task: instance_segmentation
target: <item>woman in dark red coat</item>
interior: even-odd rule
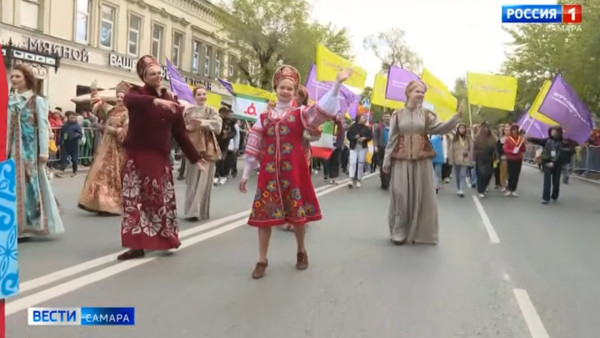
[[[181,243],[178,238],[178,222],[170,156],[172,135],[190,162],[197,165],[200,170],[204,170],[203,161],[188,138],[182,113],[183,109],[172,95],[162,85],[161,67],[152,56],[143,56],[138,62],[136,68],[138,75],[144,83],[144,87],[134,87],[125,95],[124,103],[129,112],[129,129],[124,143],[126,158],[123,179],[123,216],[121,226],[122,245],[130,250],[118,256],[119,261],[144,256],[144,250],[167,250],[179,247]]]

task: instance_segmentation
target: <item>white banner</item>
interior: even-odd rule
[[[252,98],[244,96],[235,96],[233,99],[232,109],[236,118],[254,121],[257,119],[260,114],[266,111],[268,106],[267,102],[263,99],[257,98]]]

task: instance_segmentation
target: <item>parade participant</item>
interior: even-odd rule
[[[16,170],[16,194],[18,203],[17,214],[17,221],[19,238],[28,237],[32,235],[43,235],[56,234],[64,232],[64,227],[52,189],[44,168],[48,159],[49,145],[49,126],[47,101],[42,97],[36,94],[36,80],[29,66],[22,64],[18,64],[13,67],[10,77],[12,88],[8,103],[7,148],[7,158],[15,160]]]
[[[144,256],[144,250],[167,250],[180,247],[175,195],[170,157],[171,149],[171,137],[173,136],[189,161],[201,170],[205,170],[203,161],[187,136],[182,112],[183,108],[166,89],[162,87],[161,65],[151,56],[147,55],[140,58],[136,65],[137,74],[144,83],[143,87],[134,86],[124,97],[124,103],[129,112],[129,128],[124,143],[126,158],[123,180],[123,215],[121,226],[122,245],[130,249],[117,257],[120,261]]]
[[[228,149],[220,149],[218,140],[216,136],[221,132],[222,124],[222,119],[218,112],[213,108],[206,105],[207,97],[207,92],[205,87],[201,85],[194,89],[194,98],[197,105],[188,107],[184,112],[184,118],[188,134],[199,155],[207,161],[206,170],[202,171],[188,163],[186,163],[187,170],[185,171],[186,197],[184,207],[184,217],[191,221],[203,220],[210,218],[210,204],[213,185],[213,178],[215,174],[216,167],[215,163],[224,157],[224,153]],[[185,158],[182,160],[188,162]]]
[[[123,147],[123,142],[127,133],[129,119],[127,110],[123,103],[124,96],[131,87],[127,82],[121,82],[116,89],[116,106],[108,105],[104,100],[98,100],[96,93],[91,99],[95,102],[92,109],[93,113],[102,117],[106,122],[101,127],[104,133],[83,187],[78,204],[79,208],[104,215],[120,215],[122,211],[122,174],[125,161],[125,151]]]
[[[503,147],[504,154],[507,159],[507,182],[508,180],[506,196],[509,197],[517,197],[518,195],[516,192],[521,171],[524,151],[526,151],[525,139],[520,134],[520,128],[517,124],[513,124],[510,128],[511,135],[505,140]]]
[[[321,98],[318,104],[307,107],[292,107],[292,102],[300,83],[300,75],[296,69],[287,65],[279,68],[275,73],[273,79],[273,87],[277,96],[276,106],[260,115],[250,132],[246,149],[246,166],[238,187],[242,193],[247,192],[246,186],[250,172],[260,165],[260,173],[258,177],[258,184],[248,224],[258,228],[259,240],[259,258],[251,277],[257,279],[263,277],[268,264],[267,254],[272,227],[287,224],[293,224],[297,243],[297,258],[296,269],[303,270],[308,268],[308,258],[304,242],[306,223],[322,219],[321,210],[311,180],[308,166],[302,145],[304,130],[314,130],[319,126],[329,120],[334,120],[339,110],[338,96],[342,82],[351,76],[352,70],[346,70],[339,73],[331,91]]]
[[[461,119],[463,108],[462,103],[458,108],[457,114],[444,123],[432,112],[422,107],[425,91],[425,87],[421,82],[413,80],[408,85],[405,92],[407,99],[405,108],[394,112],[391,121],[389,141],[386,147],[384,161],[382,169],[387,173],[391,173],[391,197],[388,218],[391,242],[398,245],[419,243],[438,244],[438,216],[432,160],[436,156],[427,134],[445,134],[451,131]]]

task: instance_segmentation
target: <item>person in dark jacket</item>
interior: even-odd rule
[[[529,142],[542,146],[541,162],[542,160],[544,178],[543,185],[542,204],[548,204],[550,200],[557,201],[559,196],[560,182],[560,178],[562,171],[564,165],[570,163],[572,155],[574,154],[576,145],[574,141],[567,139],[563,137],[563,129],[559,126],[554,126],[549,129],[549,137],[544,139],[532,138],[528,138]]]
[[[373,136],[372,129],[365,124],[367,120],[365,114],[356,115],[355,123],[347,130],[347,138],[349,142],[350,153],[349,166],[349,175],[351,180],[347,187],[351,188],[354,187],[361,188],[361,181],[364,171],[364,165],[368,148],[368,142],[372,140]]]
[[[373,140],[374,138],[375,147],[374,149],[379,168],[382,168],[385,150],[388,142],[389,136],[390,121],[391,115],[387,112],[383,114],[382,121],[375,126]],[[389,186],[390,179],[390,175],[383,172],[383,170],[380,170],[381,189],[387,190]]]
[[[77,175],[79,160],[79,143],[83,136],[82,126],[78,122],[76,113],[72,111],[68,111],[65,113],[67,120],[62,127],[61,132],[61,156],[60,169],[63,173],[68,164],[68,158],[71,157],[72,168],[73,172],[72,177]],[[62,177],[62,174],[57,174],[58,177]]]
[[[477,178],[476,182],[479,199],[485,197],[489,183],[492,177],[494,170],[494,162],[497,158],[496,153],[496,138],[492,132],[488,121],[481,124],[479,132],[474,141],[474,155],[476,172]]]
[[[228,149],[230,142],[236,135],[236,130],[235,125],[237,124],[237,120],[233,118],[233,113],[228,107],[221,107],[219,110],[219,114],[223,121],[221,133],[217,137],[217,141],[222,154],[222,159],[216,163],[216,169],[214,181],[214,185],[224,185],[227,181],[227,177],[231,169],[231,161],[227,159]]]

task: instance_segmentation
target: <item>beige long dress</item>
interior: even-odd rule
[[[390,188],[391,198],[389,207],[388,218],[391,241],[397,244],[414,244],[418,243],[437,244],[438,240],[438,217],[432,160],[432,152],[435,153],[428,142],[424,142],[428,134],[445,134],[451,131],[461,119],[456,115],[444,123],[433,113],[422,108],[418,108],[412,111],[405,108],[393,113],[391,121],[389,141],[385,151],[384,164],[391,166],[391,175]]]
[[[210,218],[210,202],[216,166],[215,162],[209,162],[206,171],[201,171],[187,159],[185,159],[186,163],[185,179],[186,189],[186,196],[184,206],[184,217],[187,219],[196,219],[203,220]],[[210,107],[191,106],[184,111],[184,118],[190,139],[198,151],[201,153],[205,150],[205,136],[207,136],[207,131],[214,134],[220,133],[222,126],[222,120],[217,111]]]

